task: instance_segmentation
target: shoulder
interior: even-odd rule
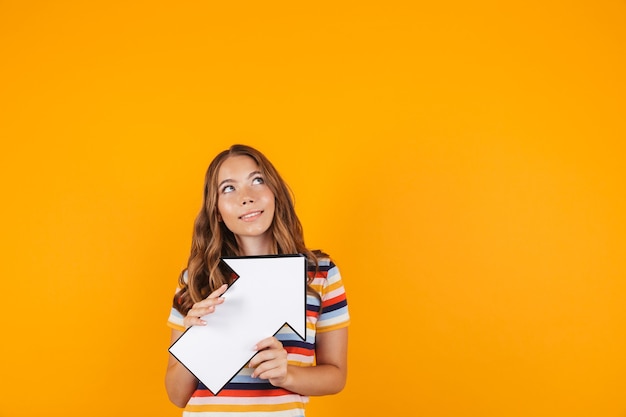
[[[337,266],[329,254],[327,254],[320,251],[314,251],[315,256],[315,260],[309,260],[308,267],[308,273],[311,280],[310,284],[312,287],[321,286],[325,287],[334,283],[341,284],[341,275]]]
[[[331,269],[336,268],[336,266],[331,257],[326,253],[319,250],[314,250],[310,252],[314,255],[314,259],[308,259],[308,269],[311,270],[327,271]]]

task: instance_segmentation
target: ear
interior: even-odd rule
[[[219,211],[216,213],[218,222],[223,222],[223,220],[221,214],[219,212]]]

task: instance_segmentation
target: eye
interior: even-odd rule
[[[252,182],[252,184],[264,184],[264,179],[261,177],[255,177]]]
[[[227,185],[223,187],[221,191],[224,194],[229,193],[235,190],[234,186],[231,185]]]

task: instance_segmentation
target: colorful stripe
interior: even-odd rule
[[[210,417],[225,417],[254,416],[254,413],[270,413],[274,417],[302,417],[308,398],[274,386],[265,380],[250,377],[252,369],[245,367],[215,396],[200,382],[183,413],[183,417]],[[309,367],[315,365],[315,337],[317,332],[327,332],[348,326],[350,320],[345,292],[338,268],[328,259],[320,259],[319,268],[316,274],[313,266],[309,266],[308,275],[311,279],[310,286],[320,295],[320,299],[312,295],[307,295],[306,313],[307,329],[306,340],[302,340],[286,324],[276,335],[288,352],[288,360],[290,365]],[[172,308],[167,325],[176,330],[184,330],[183,317],[178,311]]]

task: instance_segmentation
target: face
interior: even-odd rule
[[[256,246],[271,245],[271,238],[269,230],[273,220],[275,208],[275,198],[273,193],[267,185],[258,165],[251,157],[242,155],[228,157],[222,164],[218,173],[218,210],[221,219],[229,230],[234,233],[240,246],[244,247],[253,241]]]

